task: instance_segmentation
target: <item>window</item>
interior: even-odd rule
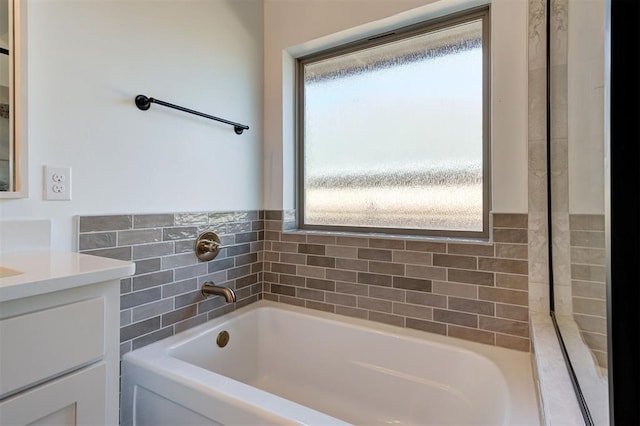
[[[312,229],[454,236],[484,237],[488,235],[489,188],[489,48],[488,7],[483,9],[410,27],[298,59],[299,175],[298,200],[299,224],[302,229]]]

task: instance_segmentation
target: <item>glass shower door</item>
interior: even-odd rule
[[[609,424],[607,321],[607,299],[605,241],[605,6],[605,0],[549,0],[550,15],[549,48],[549,155],[551,239],[551,279],[553,286],[552,309],[577,381],[577,387],[585,402],[585,417],[597,425]]]

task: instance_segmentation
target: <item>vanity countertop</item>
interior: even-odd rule
[[[132,275],[135,271],[135,264],[131,262],[111,259],[73,252],[46,251],[33,251],[0,253],[0,302],[12,300],[86,285],[121,278]]]

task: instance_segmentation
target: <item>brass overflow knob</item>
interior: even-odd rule
[[[222,348],[223,347],[224,347],[228,344],[230,337],[228,332],[226,331],[221,331],[218,335],[216,341],[217,345]]]

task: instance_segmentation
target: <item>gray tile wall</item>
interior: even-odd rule
[[[581,333],[583,340],[591,350],[601,367],[607,368],[607,337],[606,286],[604,215],[583,215],[573,214],[569,216],[571,269],[571,290],[573,310],[573,316]]]
[[[524,214],[493,214],[493,244],[485,244],[435,241],[411,238],[383,238],[282,231],[294,228],[293,212],[265,211],[264,273],[264,298],[270,300],[476,341],[526,351],[530,349],[528,318],[528,216]]]
[[[194,326],[260,299],[262,294],[263,212],[255,211],[237,212],[208,212],[129,215],[79,216],[78,248],[80,252],[117,259],[133,261],[137,264],[135,275],[121,280],[121,326],[120,331],[121,353],[125,353]],[[215,231],[220,237],[223,245],[229,245],[211,262],[199,262],[194,253],[195,240],[199,234],[206,231]],[[200,293],[200,286],[206,281],[213,281],[217,284],[231,287],[236,291],[237,303],[227,305],[221,297],[204,298]]]
[[[448,242],[408,237],[375,237],[295,232],[295,215],[290,211],[251,211],[92,216],[79,217],[78,248],[85,253],[136,262],[136,274],[121,281],[121,353],[133,350],[263,298],[370,320],[526,351],[530,348],[528,320],[528,218],[526,214],[493,214],[493,243]],[[216,231],[227,248],[212,262],[199,262],[194,254],[195,239],[202,231]],[[235,288],[238,298],[238,303],[226,305],[221,297],[203,298],[198,288],[207,280]]]

